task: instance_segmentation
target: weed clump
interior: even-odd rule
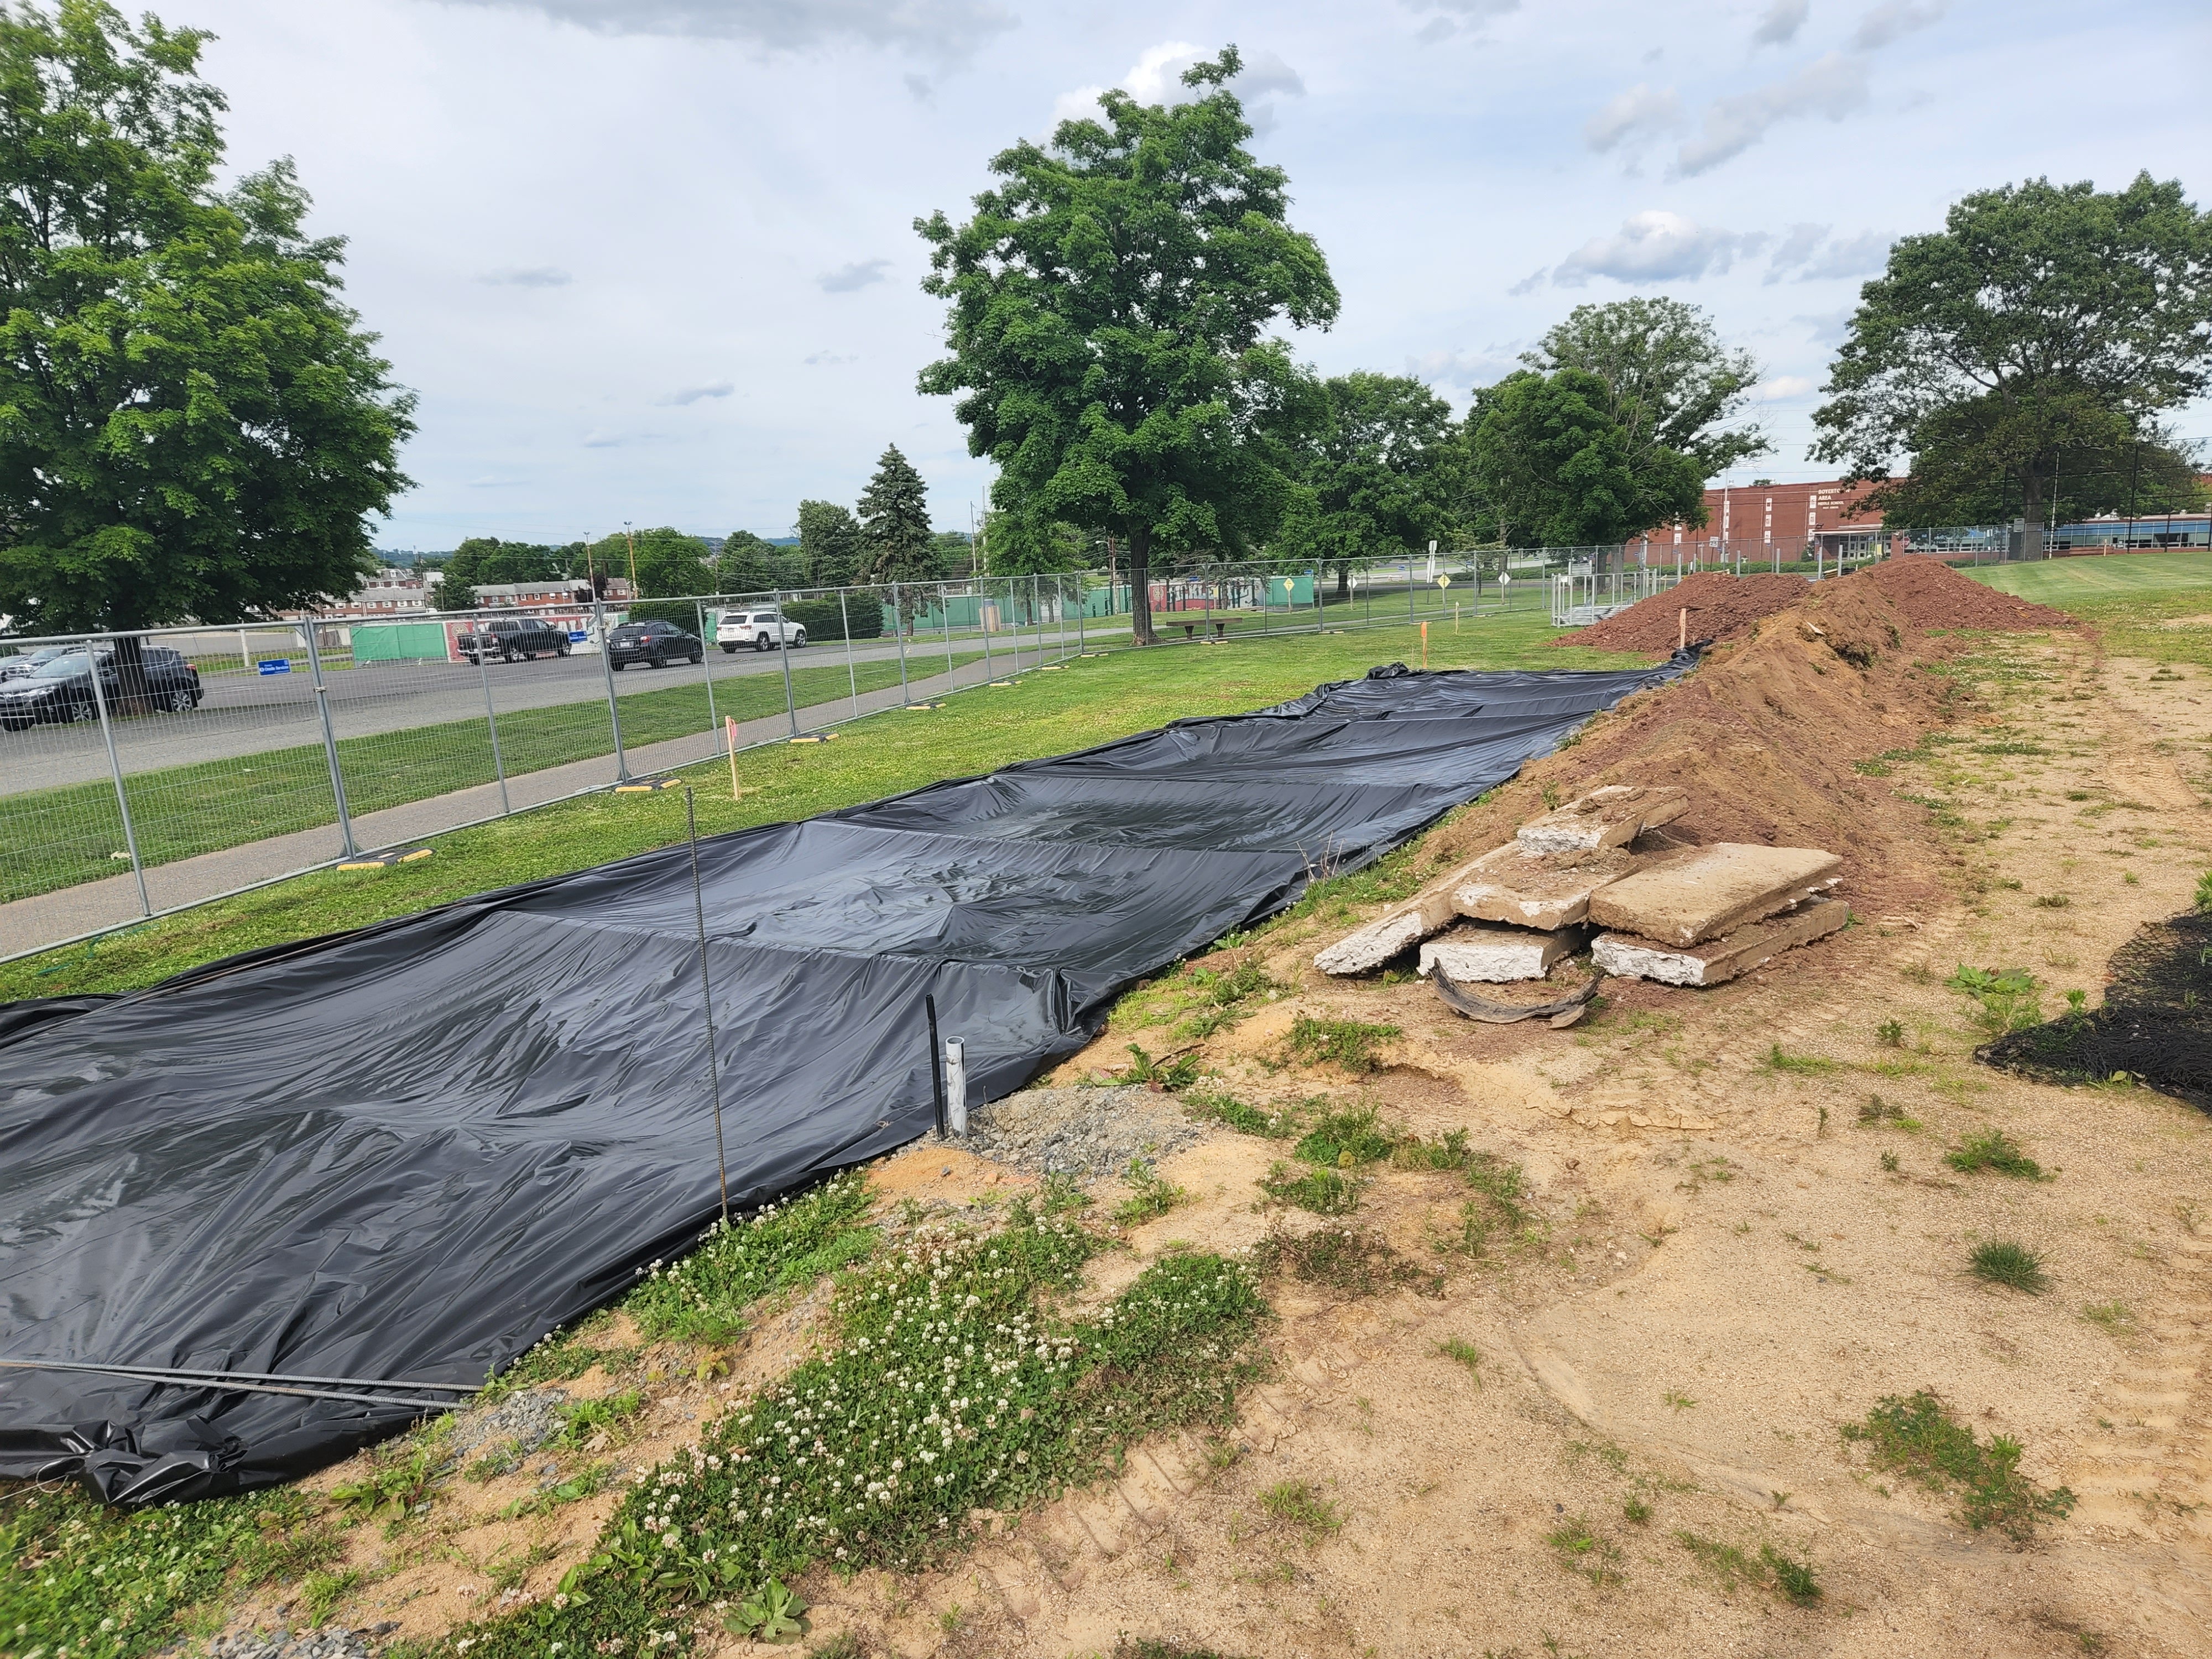
[[[2000,1129],[1990,1128],[1968,1134],[1958,1148],[1946,1154],[1943,1161],[1953,1169],[1966,1174],[1987,1169],[2010,1176],[2034,1181],[2052,1179]]]
[[[1992,1036],[2036,1024],[2041,1020],[2039,981],[2026,968],[1978,969],[1960,964],[1944,984],[1972,999],[1975,1006],[1974,1022]]]
[[[1970,1425],[1959,1421],[1932,1391],[1922,1389],[1907,1397],[1887,1396],[1878,1401],[1863,1422],[1841,1425],[1844,1440],[1868,1447],[1875,1468],[1904,1474],[1933,1492],[1954,1486],[1961,1492],[1960,1520],[1977,1531],[1993,1528],[2023,1545],[2031,1540],[2037,1524],[2069,1514],[2076,1498],[2066,1486],[2045,1490],[2017,1468],[2024,1449],[2019,1442],[2000,1434],[1981,1441]]]
[[[1588,1579],[1595,1588],[1601,1589],[1609,1583],[1618,1583],[1621,1576],[1620,1563],[1625,1559],[1620,1549],[1595,1533],[1585,1516],[1578,1515],[1564,1521],[1546,1534],[1546,1542],[1551,1547],[1562,1566]]]
[[[1993,1241],[1976,1246],[1970,1257],[1970,1268],[1976,1277],[2033,1295],[2042,1293],[2049,1285],[2040,1255],[2024,1246],[2010,1241]]]
[[[1162,1215],[1189,1200],[1188,1191],[1162,1178],[1150,1162],[1139,1158],[1132,1159],[1121,1179],[1132,1188],[1132,1195],[1117,1206],[1113,1212],[1116,1222],[1125,1225],[1134,1224]]]
[[[1304,1533],[1309,1547],[1342,1529],[1343,1517],[1334,1503],[1322,1496],[1310,1483],[1285,1480],[1264,1492],[1259,1499],[1263,1511]]]
[[[1421,1294],[1442,1295],[1443,1274],[1414,1265],[1378,1233],[1341,1225],[1323,1227],[1297,1236],[1277,1228],[1255,1249],[1255,1264],[1264,1275],[1284,1274],[1303,1282],[1322,1285],[1352,1297],[1364,1297],[1387,1289],[1407,1288]]]
[[[1300,1015],[1296,1018],[1285,1041],[1292,1056],[1307,1063],[1331,1062],[1355,1073],[1370,1073],[1382,1068],[1378,1053],[1381,1044],[1402,1034],[1400,1027],[1393,1025]]]
[[[1823,1593],[1809,1563],[1793,1560],[1769,1545],[1761,1545],[1755,1557],[1740,1547],[1703,1537],[1686,1529],[1674,1534],[1678,1543],[1732,1590],[1741,1583],[1773,1589],[1797,1605],[1808,1606],[1817,1601]]]
[[[1132,1061],[1117,1080],[1121,1084],[1144,1084],[1162,1091],[1174,1092],[1186,1088],[1198,1080],[1200,1061],[1194,1051],[1155,1059],[1146,1049],[1133,1043],[1127,1045]]]
[[[1302,1170],[1279,1160],[1257,1183],[1269,1198],[1322,1216],[1348,1215],[1359,1203],[1359,1183],[1332,1168]]]
[[[1379,1126],[1377,1113],[1370,1108],[1329,1113],[1320,1118],[1293,1147],[1293,1156],[1304,1162],[1325,1167],[1351,1169],[1390,1158],[1396,1139]]]
[[[1298,1133],[1304,1116],[1295,1107],[1282,1107],[1271,1111],[1212,1089],[1194,1089],[1182,1097],[1184,1109],[1202,1121],[1219,1122],[1239,1132],[1267,1139],[1287,1139]]]
[[[874,1249],[878,1234],[863,1220],[869,1201],[865,1179],[856,1173],[834,1177],[800,1197],[766,1206],[749,1219],[710,1226],[695,1252],[672,1265],[653,1263],[625,1305],[647,1339],[720,1343],[733,1341],[747,1329],[746,1312],[757,1299],[859,1261]]]

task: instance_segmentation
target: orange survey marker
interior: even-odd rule
[[[1422,667],[1425,672],[1426,666],[1427,645],[1429,624],[1425,621],[1420,624],[1421,647],[1422,654]]]

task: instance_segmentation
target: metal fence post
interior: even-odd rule
[[[1077,652],[1079,656],[1088,654],[1085,635],[1088,600],[1087,574],[1079,571],[1075,577],[1078,597],[1077,617]]]
[[[699,635],[702,646],[702,661],[709,714],[708,732],[716,734],[720,730],[720,721],[717,715],[712,679],[711,656],[718,647],[716,641],[708,636],[703,599],[694,602],[699,618]]]
[[[320,663],[314,620],[310,618],[300,624],[306,641],[341,836],[343,854],[349,858],[359,853],[353,835],[349,808],[329,706],[328,694]]]
[[[495,711],[485,659],[485,653],[480,649],[476,653],[483,692],[490,743],[501,801],[502,815],[512,812],[496,726]]]
[[[799,735],[790,664],[790,653],[792,649],[791,626],[787,618],[781,592],[779,589],[775,599],[778,641],[777,645],[786,692],[791,735],[794,738]]]
[[[848,681],[854,717],[860,714],[857,688],[857,680],[847,589],[840,588],[839,592],[841,616],[848,655]]]
[[[902,606],[900,584],[895,581],[890,586],[895,638],[899,665],[902,708],[910,706],[905,647],[905,638],[907,621]]]
[[[981,635],[986,670],[986,684],[995,679],[990,653],[990,630],[985,611],[985,598],[979,592],[978,611],[979,630]]]
[[[131,816],[109,715],[101,684],[99,656],[94,639],[87,638],[85,644],[89,675],[126,842],[127,850],[141,902],[143,914],[150,917],[152,913],[140,854]]]
[[[629,781],[620,727],[618,706],[614,685],[611,657],[611,630],[607,624],[603,600],[595,598],[593,603],[594,618],[602,655],[603,676],[609,710],[617,767],[615,781],[617,784]]]
[[[944,626],[946,656],[946,672],[948,679],[948,690],[957,688],[955,674],[951,627],[950,617],[949,591],[947,585],[941,582],[938,585],[940,613]]]

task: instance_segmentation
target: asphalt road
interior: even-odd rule
[[[405,661],[331,669],[326,677],[334,732],[340,738],[373,735],[441,723],[483,719],[486,677],[498,713],[604,700],[607,680],[600,657],[596,653],[487,665],[482,677],[475,665]],[[118,763],[126,775],[320,742],[321,732],[312,677],[302,664],[280,676],[207,675],[204,702],[191,714],[137,716],[112,722]],[[100,726],[88,722],[0,732],[0,796],[110,777]],[[744,650],[726,654],[710,646],[705,664],[630,667],[611,677],[617,698],[681,686],[783,673],[779,653]],[[792,653],[793,669],[843,665],[848,657],[842,641],[810,645]],[[908,645],[908,660],[915,677],[945,669],[942,640]],[[855,663],[896,661],[896,643],[854,644]],[[1024,664],[1037,660],[1037,635],[1024,632],[1018,646]],[[1014,635],[992,635],[994,660],[1003,652],[1012,666]],[[1090,637],[1127,636],[1127,622],[1090,629]],[[1057,631],[1048,627],[1043,637],[1048,660],[1060,649]],[[956,636],[955,650],[963,653],[981,648],[977,636]]]

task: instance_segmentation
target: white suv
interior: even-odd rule
[[[807,640],[805,627],[784,618],[777,610],[723,612],[717,623],[716,641],[726,653],[733,653],[743,645],[763,652],[785,643],[794,648],[803,647]]]

